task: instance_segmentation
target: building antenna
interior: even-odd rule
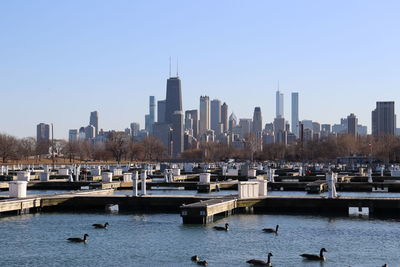
[[[177,56],[177,60],[176,71],[176,77],[179,77],[178,73],[179,71],[179,61]]]
[[[171,78],[171,55],[169,58],[169,78]]]

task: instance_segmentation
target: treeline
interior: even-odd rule
[[[55,157],[63,159],[72,163],[77,160],[82,161],[114,161],[118,162],[125,161],[156,161],[166,158],[167,152],[162,143],[158,140],[151,136],[146,138],[140,142],[134,142],[123,133],[116,132],[111,134],[105,142],[100,143],[96,143],[86,140],[74,141],[70,142],[62,140],[56,140],[53,145],[50,141],[46,142],[38,142],[33,137],[19,139],[13,136],[6,134],[0,134],[0,156],[3,163],[10,161],[27,161],[30,159],[34,159],[38,161],[43,158],[47,158],[51,157],[52,150],[54,147]]]
[[[339,157],[354,155],[371,156],[387,163],[400,163],[400,137],[388,135],[379,137],[367,136],[356,138],[350,135],[338,135],[304,143],[300,142],[288,145],[278,144],[264,145],[258,144],[254,137],[250,136],[244,140],[244,149],[238,149],[223,143],[211,142],[201,144],[199,148],[185,151],[180,160],[204,162],[214,162],[228,159],[265,161],[266,160],[305,161],[313,161],[318,162],[334,160]],[[167,150],[159,140],[151,135],[140,142],[134,142],[122,132],[111,133],[106,142],[96,143],[89,141],[78,141],[68,142],[63,140],[55,142],[54,148],[56,157],[61,158],[68,162],[81,161],[151,161],[170,160]],[[50,157],[49,150],[52,146],[50,142],[44,143],[38,143],[35,138],[24,138],[20,139],[6,134],[0,134],[0,156],[3,163],[10,161],[25,161],[33,158],[37,160],[44,157]]]

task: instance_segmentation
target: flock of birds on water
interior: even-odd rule
[[[323,253],[328,251],[324,248],[321,248],[319,254],[303,254],[299,255],[305,260],[312,261],[318,261],[322,262],[327,260]],[[267,261],[257,259],[253,259],[246,261],[248,263],[254,266],[265,266],[272,267],[271,258],[273,255],[270,251],[267,256]],[[83,238],[74,237],[66,239],[69,241],[75,243],[87,243],[88,234],[84,234]],[[208,262],[206,260],[202,260],[196,255],[191,257],[191,260],[199,265],[204,266],[208,266]],[[275,228],[265,228],[261,230],[266,233],[271,233],[278,234],[279,226],[277,224]],[[219,231],[229,231],[229,225],[227,222],[224,226],[214,226],[213,229]],[[108,221],[104,224],[93,224],[92,226],[97,229],[106,229],[109,225]],[[385,263],[382,267],[389,267]]]

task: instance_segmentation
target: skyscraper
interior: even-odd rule
[[[155,121],[155,98],[154,96],[150,96],[149,99],[149,114],[145,115],[145,129],[150,133],[154,132],[153,131],[153,125]]]
[[[181,84],[181,80],[177,77],[172,77],[167,80],[166,106],[165,115],[165,121],[168,123],[172,123],[172,117],[176,110],[177,111],[182,111],[182,103]]]
[[[221,122],[223,126],[223,132],[227,132],[228,130],[228,105],[224,102],[222,106],[221,107]]]
[[[166,104],[166,100],[160,100],[159,102],[158,100],[157,117],[157,122],[160,123],[165,123]]]
[[[357,136],[357,130],[358,120],[356,116],[352,113],[348,116],[347,117],[347,133],[353,136]]]
[[[49,124],[41,123],[37,125],[37,142],[46,142],[50,140],[50,128]]]
[[[229,118],[229,131],[232,131],[234,127],[236,127],[238,121],[236,116],[232,111],[232,113]]]
[[[282,93],[278,90],[276,93],[276,118],[283,117],[284,117],[284,97],[283,93]]]
[[[183,124],[184,116],[182,111],[175,111],[172,117],[172,126],[173,130],[172,134],[173,150],[173,156],[178,156],[183,152],[184,144],[184,133]]]
[[[210,101],[208,96],[201,96],[200,99],[200,112],[199,131],[199,135],[203,135],[204,134],[209,130],[210,130]]]
[[[214,130],[214,132],[218,132],[219,125],[221,122],[221,101],[217,99],[215,99],[211,101],[211,112],[210,116],[211,120],[210,125],[212,130]]]
[[[98,122],[98,112],[96,111],[94,111],[90,113],[90,120],[89,125],[90,125],[94,126],[95,130],[95,136],[97,136],[99,131]]]
[[[74,142],[78,140],[78,130],[76,129],[70,129],[69,132],[69,136],[68,141],[70,142]]]
[[[291,129],[292,133],[296,135],[296,137],[299,137],[299,94],[298,92],[294,92],[292,93],[291,112]]]
[[[255,107],[253,115],[253,123],[252,132],[256,134],[257,136],[261,136],[262,129],[263,125],[262,118],[261,108],[259,107]]]
[[[251,133],[252,129],[252,119],[248,119],[242,118],[239,121],[239,125],[241,128],[241,137],[243,138],[247,138],[247,136]]]
[[[192,122],[193,136],[196,137],[198,136],[199,127],[198,110],[187,110],[185,113],[185,121],[190,115]]]
[[[140,124],[138,123],[133,122],[133,123],[130,124],[131,132],[132,137],[135,137],[139,135],[140,128]]]
[[[376,109],[372,111],[372,134],[376,136],[383,134],[388,134],[393,135],[395,134],[396,126],[395,103],[394,101],[389,101],[387,102],[376,102]]]

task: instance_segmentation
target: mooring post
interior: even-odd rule
[[[139,178],[138,173],[136,170],[133,174],[132,180],[133,190],[133,196],[137,197],[138,195],[138,180]]]
[[[144,169],[141,173],[141,191],[142,195],[146,195],[146,187],[147,171],[145,170]]]
[[[381,171],[380,169],[381,173],[381,177],[385,176],[384,175],[385,166],[383,164],[381,167]]]
[[[368,168],[368,183],[372,183],[373,182],[372,177],[372,168]]]
[[[337,196],[337,194],[335,184],[337,180],[337,174],[332,172],[333,173],[328,173],[326,174],[326,178],[328,185],[328,198],[336,198]]]

